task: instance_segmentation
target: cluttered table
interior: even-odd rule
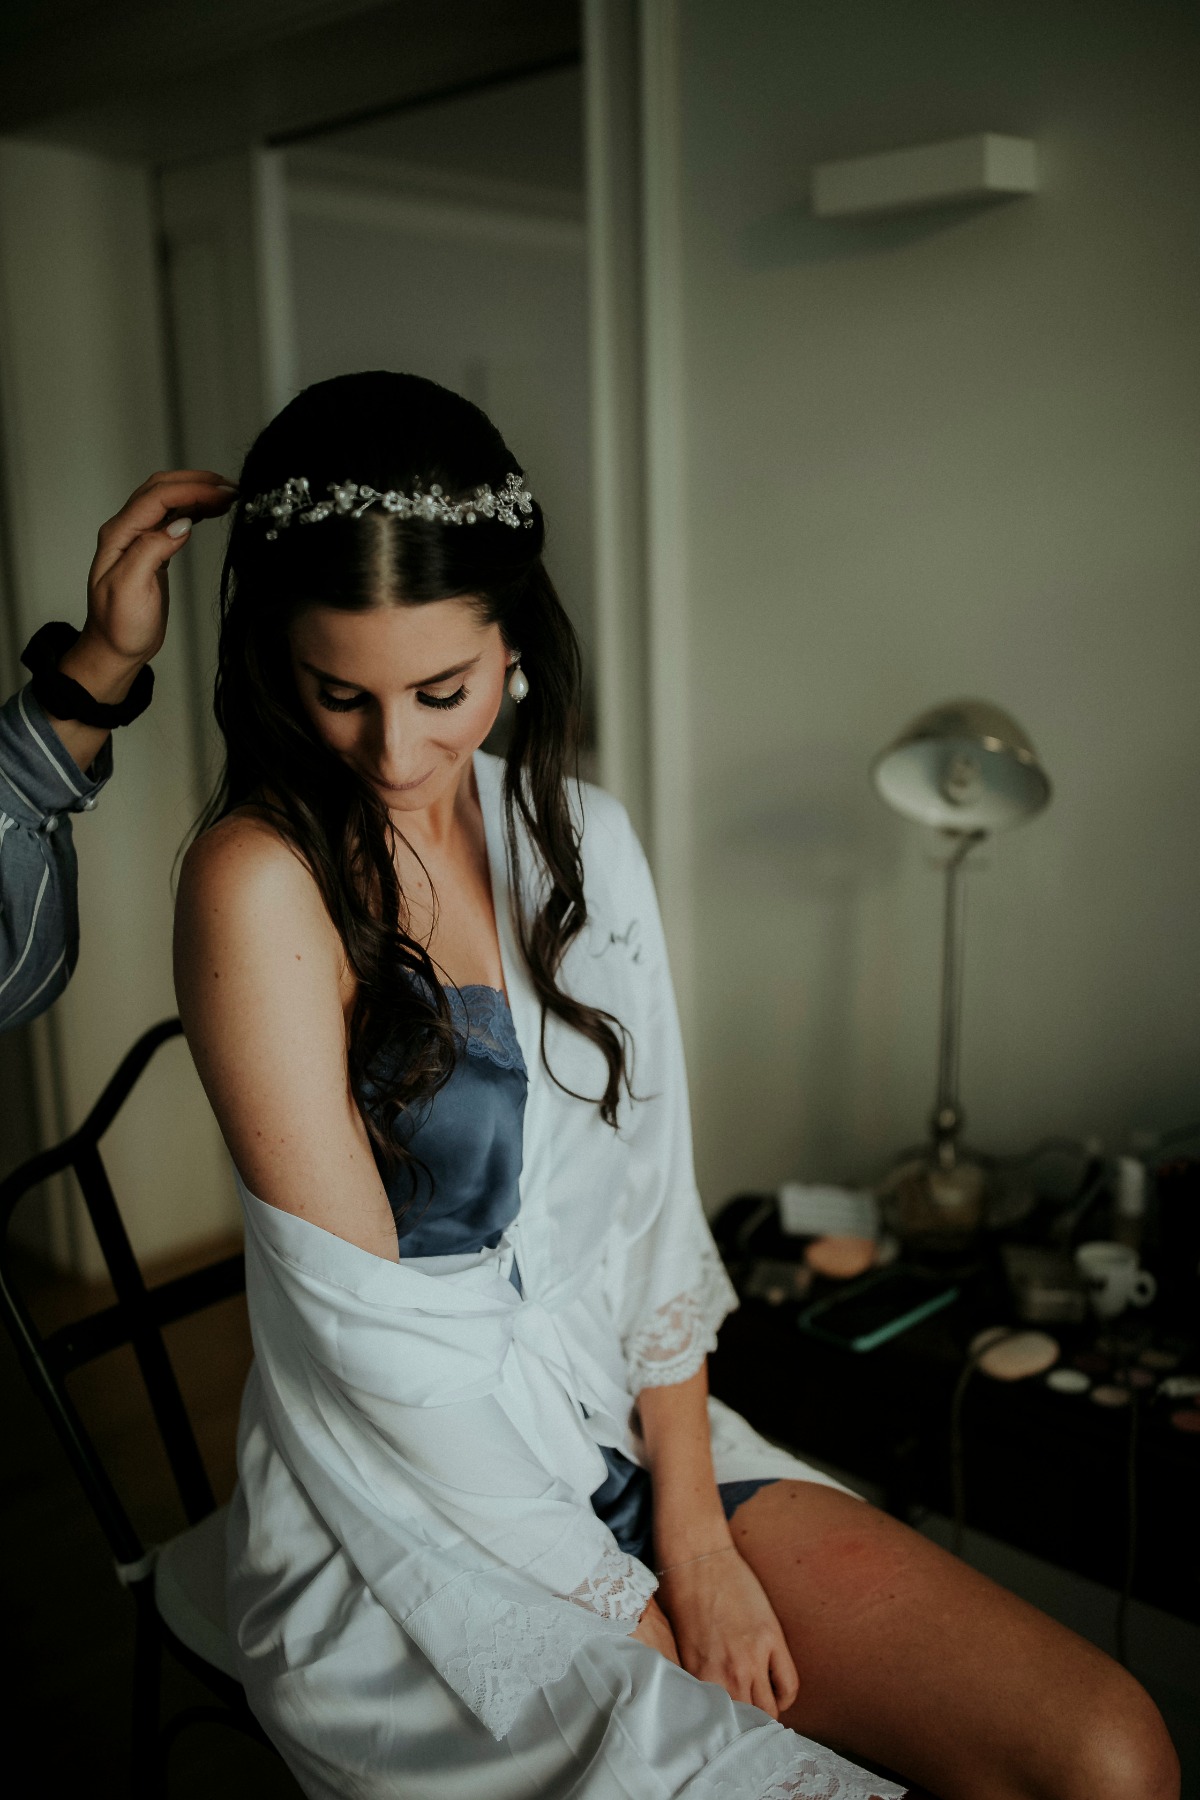
[[[1127,1304],[1113,1317],[1082,1316],[1033,1325],[1013,1277],[1037,1246],[988,1240],[948,1272],[902,1254],[893,1278],[819,1272],[838,1268],[837,1241],[786,1232],[773,1197],[754,1193],[731,1199],[713,1221],[714,1234],[743,1303],[724,1325],[710,1365],[711,1388],[767,1435],[879,1487],[886,1509],[903,1518],[924,1507],[1187,1619],[1200,1621],[1200,1291],[1191,1243],[1160,1245],[1152,1303]],[[1190,1235],[1200,1212],[1200,1162],[1181,1171],[1182,1216]],[[879,1328],[889,1291],[907,1323]]]

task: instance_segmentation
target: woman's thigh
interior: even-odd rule
[[[763,1584],[784,1630],[800,1677],[800,1693],[782,1722],[843,1752],[883,1764],[945,1800],[1177,1800],[1179,1768],[1160,1716],[1138,1683],[1099,1650],[896,1520],[859,1500],[811,1482],[780,1480],[739,1507],[730,1524],[737,1547]]]

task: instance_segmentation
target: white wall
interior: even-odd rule
[[[584,188],[583,79],[579,67],[565,67],[382,117],[323,136],[314,143],[384,162],[418,165],[447,174],[521,183],[580,197]],[[555,47],[547,40],[543,55]]]
[[[170,466],[149,182],[145,173],[131,166],[67,149],[0,140],[0,379],[15,587],[11,600],[19,643],[49,617],[84,622],[87,578],[98,528],[154,469]],[[184,635],[176,615],[155,666],[156,688],[151,711],[115,738],[115,774],[94,813],[76,818],[74,829],[80,869],[81,954],[76,976],[39,1031],[42,1132],[47,1142],[80,1122],[125,1051],[144,1028],[176,1011],[171,975],[171,865],[197,804]],[[138,1253],[151,1258],[232,1229],[237,1213],[219,1136],[182,1042],[162,1049],[105,1141],[105,1156]],[[62,1226],[54,1249],[81,1273],[97,1271],[97,1252],[73,1216]]]
[[[445,207],[437,223],[426,225],[417,206],[389,218],[386,203],[368,217],[331,203],[319,218],[300,189],[292,223],[299,385],[357,369],[394,368],[428,376],[477,402],[493,419],[522,463],[548,519],[546,561],[578,628],[591,637],[586,312],[582,231],[578,227],[541,243],[484,239],[453,230],[453,207]]]
[[[980,694],[1010,709],[1030,732],[1056,787],[1043,817],[988,847],[969,888],[963,1078],[969,1137],[987,1150],[1015,1149],[1043,1132],[1099,1133],[1114,1145],[1134,1126],[1167,1128],[1200,1114],[1200,705],[1198,441],[1200,110],[1196,105],[1198,26],[1192,9],[1144,0],[1084,8],[1063,0],[964,9],[945,0],[900,9],[878,0],[744,0],[732,24],[726,0],[693,0],[680,8],[688,611],[678,670],[688,701],[694,946],[690,1048],[699,1161],[707,1200],[791,1175],[868,1178],[922,1131],[933,1099],[939,890],[929,841],[888,813],[867,785],[870,759],[915,713],[941,698]],[[812,163],[987,130],[1034,136],[1045,178],[1037,197],[968,213],[851,226],[810,220],[804,198]]]
[[[489,414],[521,461],[548,520],[546,563],[583,642],[589,685],[594,648],[587,286],[581,162],[583,120],[578,72],[570,70],[426,108],[405,117],[339,133],[287,158],[298,386],[357,369],[390,368],[425,375],[472,399]]]
[[[244,152],[187,162],[159,173],[157,191],[176,409],[176,454],[185,466],[216,469],[237,480],[245,454],[258,433],[295,393],[290,264],[283,152],[253,148]],[[195,758],[202,792],[208,797],[223,767],[224,748],[212,711],[218,644],[218,594],[228,531],[226,523],[197,531],[181,573],[187,663],[195,731]]]

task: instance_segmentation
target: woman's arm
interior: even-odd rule
[[[344,1005],[351,995],[341,944],[310,873],[270,827],[251,818],[230,817],[195,842],[182,865],[175,926],[175,980],[179,1008],[193,1057],[234,1161],[248,1188],[266,1203],[292,1213],[379,1257],[399,1261],[394,1221],[349,1080]]]
[[[645,1387],[638,1397],[638,1407],[654,1490],[654,1547],[656,1567],[666,1567],[726,1549],[733,1541],[720,1499],[713,1466],[707,1409],[707,1366],[704,1362],[688,1380],[669,1386]]]
[[[655,1560],[660,1576],[659,1598],[669,1620],[682,1666],[698,1678],[721,1684],[734,1699],[754,1704],[775,1719],[794,1702],[800,1684],[780,1623],[756,1576],[738,1554],[722,1506],[713,1468],[707,1410],[707,1367],[704,1363],[688,1380],[673,1385],[644,1388],[638,1396],[638,1407],[653,1485]]]

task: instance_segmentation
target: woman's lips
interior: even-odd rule
[[[411,791],[420,786],[428,779],[432,771],[427,771],[424,775],[409,782],[398,784],[387,783],[375,777],[368,778],[375,787],[384,794],[399,794]]]

